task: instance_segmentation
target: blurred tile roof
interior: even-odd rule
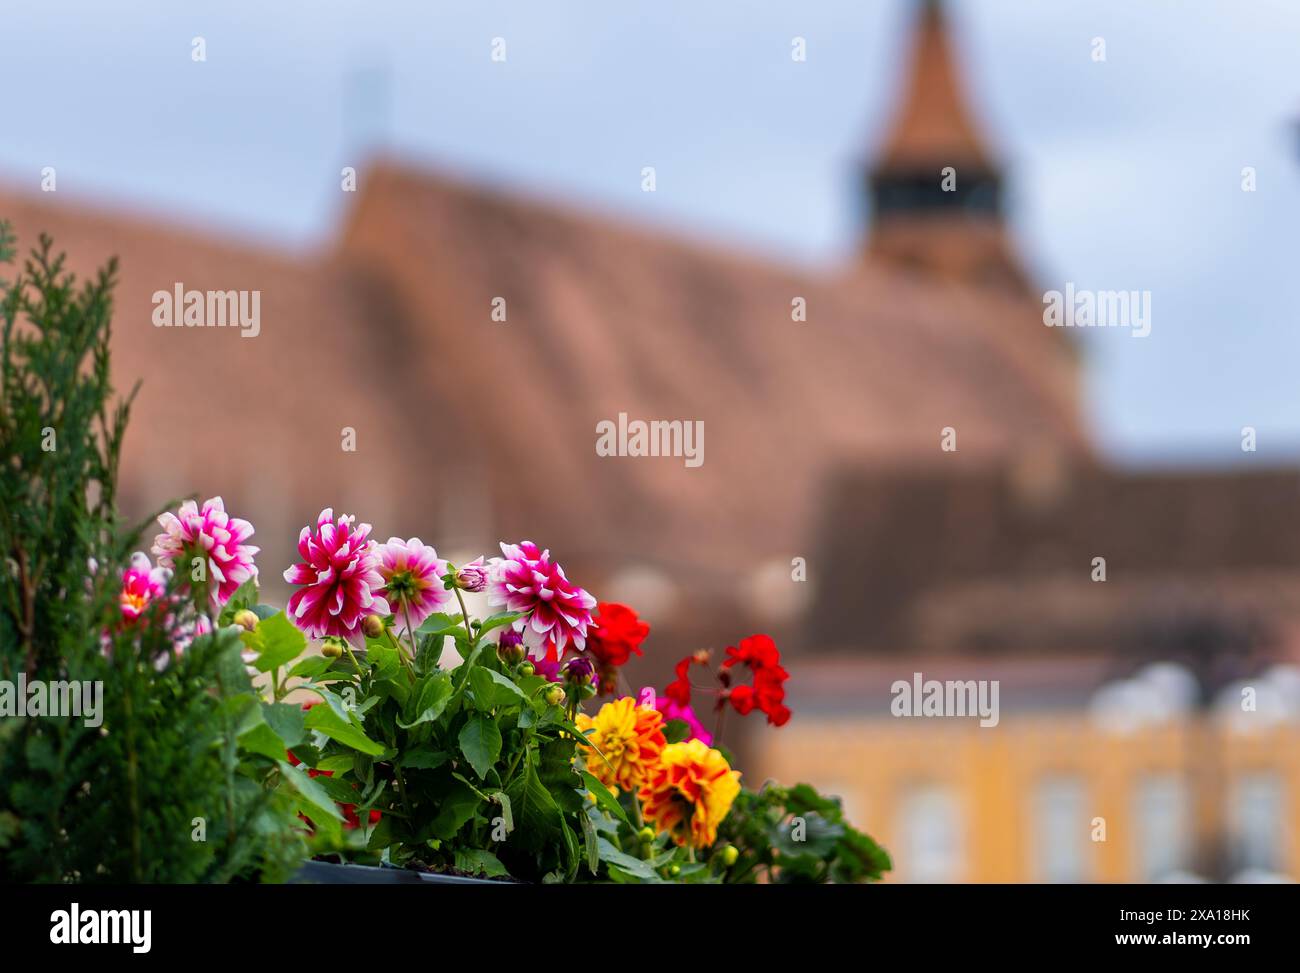
[[[406,163],[376,160],[335,242],[320,253],[283,253],[51,196],[0,192],[0,215],[12,220],[25,246],[47,231],[83,275],[116,253],[122,263],[114,326],[115,372],[121,389],[143,380],[123,462],[124,500],[136,515],[188,492],[217,494],[257,525],[264,577],[273,582],[290,559],[298,529],[325,506],[362,515],[381,537],[415,535],[463,551],[488,549],[497,538],[529,537],[552,547],[580,581],[631,564],[657,566],[691,590],[734,593],[761,560],[808,554],[825,475],[851,459],[886,469],[990,463],[1043,449],[1086,457],[1089,448],[1075,402],[1074,371],[1029,306],[969,288],[921,281],[873,265],[818,276],[630,226],[617,219],[468,185]],[[151,294],[180,282],[188,289],[256,289],[262,292],[261,335],[249,340],[232,329],[153,327]],[[679,458],[601,458],[595,453],[596,423],[623,413],[634,419],[703,420],[705,463],[692,470]],[[958,428],[959,452],[939,452],[940,429]],[[343,427],[356,429],[357,452],[340,449]],[[807,301],[807,321],[791,321],[796,296]],[[490,317],[496,297],[506,298],[507,321]]]

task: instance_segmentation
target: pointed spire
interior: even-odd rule
[[[938,0],[925,0],[915,22],[910,60],[899,109],[876,163],[871,166],[866,181],[872,204],[872,227],[867,253],[870,257],[906,267],[914,272],[1027,294],[1028,284],[1002,224],[1002,175],[983,142],[965,102],[946,17]]]
[[[993,163],[973,123],[961,90],[947,19],[940,0],[924,0],[914,32],[904,98],[875,166],[877,172],[894,169],[930,168],[936,162],[942,165],[975,165],[992,170]]]

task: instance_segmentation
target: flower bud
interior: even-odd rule
[[[669,865],[667,870],[669,877],[675,877],[680,874],[681,869],[679,864],[674,863]]]
[[[246,631],[253,632],[256,628],[260,618],[252,611],[248,609],[241,609],[233,615],[233,623]]]
[[[512,628],[508,628],[500,634],[498,642],[498,651],[501,651],[502,647],[508,647],[523,646],[523,638],[522,633]]]
[[[536,670],[532,662],[525,661],[519,666],[519,675],[526,677],[534,675]]]
[[[384,633],[384,621],[379,615],[373,614],[365,616],[362,622],[362,630],[365,636],[372,638],[378,638]]]
[[[594,667],[591,661],[583,656],[576,656],[565,662],[562,668],[564,678],[571,683],[581,686],[591,683],[594,672]]]
[[[711,652],[707,649],[700,649],[693,653],[692,657],[695,664],[704,665],[708,665],[711,657]]]
[[[565,701],[566,695],[562,686],[557,684],[550,687],[547,691],[544,697],[548,704],[554,706],[559,706]]]
[[[456,587],[469,592],[481,592],[486,589],[488,580],[488,571],[482,556],[462,567],[455,573],[454,582]]]
[[[506,631],[502,636],[497,646],[497,656],[504,664],[513,665],[522,662],[526,657],[526,649],[518,632]]]
[[[739,851],[735,846],[730,844],[723,847],[720,855],[720,859],[724,867],[729,868],[735,864],[739,857]]]
[[[647,826],[642,828],[638,833],[639,840],[643,843],[649,843],[653,841],[655,837],[655,833],[653,829]]]
[[[341,656],[346,645],[344,640],[336,636],[329,636],[324,639],[321,651],[323,656],[330,658],[337,658]]]

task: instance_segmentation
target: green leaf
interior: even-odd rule
[[[515,683],[507,677],[485,666],[479,666],[470,671],[470,683],[477,708],[484,711],[488,711],[498,708],[527,702],[527,698]]]
[[[315,769],[340,774],[346,774],[352,770],[355,762],[355,757],[351,754],[334,754],[320,759],[316,764]]]
[[[840,838],[845,835],[844,825],[831,822],[813,811],[800,816],[804,823],[799,840],[795,840],[795,830],[792,823],[784,823],[774,828],[770,836],[772,846],[784,856],[794,857],[808,855],[821,859],[830,856]]]
[[[317,781],[286,761],[281,761],[279,765],[283,778],[315,812],[308,815],[315,821],[318,814],[340,821],[344,820],[335,803]]]
[[[499,627],[510,624],[522,616],[522,612],[501,612],[488,617],[482,621],[479,630],[479,637],[482,638],[482,636]]]
[[[454,781],[439,805],[439,812],[430,825],[430,832],[434,837],[444,840],[450,840],[468,820],[473,817],[481,801],[473,789],[461,782]]]
[[[657,883],[662,883],[662,878],[655,872],[650,863],[625,853],[616,848],[613,844],[603,837],[597,837],[597,843],[598,855],[600,860],[612,866],[616,866],[624,872],[644,882]]]
[[[427,672],[435,670],[439,664],[445,643],[445,636],[434,634],[421,636],[418,643],[416,662],[418,671]]]
[[[445,613],[434,613],[427,617],[416,630],[416,634],[422,637],[427,636],[464,636],[464,631],[460,615],[452,616]]]
[[[508,877],[510,873],[500,861],[492,852],[482,849],[458,849],[455,854],[455,867],[459,870],[474,875],[483,875],[487,877]]]
[[[384,753],[385,748],[365,735],[365,733],[351,722],[340,717],[332,708],[325,706],[315,706],[306,712],[305,725],[307,729],[316,730],[333,740],[360,752],[374,756]]]
[[[588,747],[613,771],[617,770],[602,751],[590,738],[589,734],[594,733],[594,728],[584,732],[577,727],[574,723],[566,719],[560,719],[556,721],[574,737],[576,743]]]
[[[867,835],[847,826],[847,832],[837,846],[837,856],[832,865],[832,872],[837,883],[847,883],[865,880],[879,881],[884,871],[892,870],[892,861],[887,851]]]
[[[401,663],[397,649],[377,642],[368,642],[367,658],[374,667],[373,676],[376,680],[387,680],[393,678],[400,671]]]
[[[842,813],[840,799],[834,796],[823,796],[809,784],[799,783],[787,789],[785,800],[785,808],[790,814],[801,815],[814,811],[833,820],[842,820]]]
[[[338,777],[321,775],[310,779],[331,797],[334,802],[341,803],[360,804],[360,797],[354,785]]]
[[[552,840],[559,826],[560,811],[550,793],[539,779],[530,763],[523,772],[515,775],[506,788],[511,801],[516,828],[512,833],[512,841],[518,841],[522,846],[534,850],[541,850]]]
[[[381,853],[395,841],[392,832],[394,818],[389,815],[385,815],[374,825],[367,843],[367,850],[376,853]]]
[[[458,741],[461,750],[480,778],[486,778],[487,773],[495,764],[500,755],[502,744],[501,733],[495,722],[491,718],[475,713],[466,723],[459,734]]]
[[[306,736],[305,725],[305,714],[300,706],[286,703],[263,703],[262,711],[265,721],[283,743],[285,748],[289,749],[303,742]]]
[[[397,721],[398,725],[407,729],[438,719],[446,708],[452,695],[452,686],[450,674],[444,673],[436,673],[423,678],[418,695],[414,696],[415,702],[411,709],[415,716],[408,722],[399,717]]]
[[[292,661],[305,650],[307,644],[305,635],[281,612],[270,618],[260,621],[256,630],[242,633],[241,638],[245,645],[258,653],[252,664],[260,672],[269,672]]]
[[[635,830],[625,810],[614,793],[609,790],[602,782],[588,771],[580,769],[580,774],[590,793],[594,795],[597,804],[604,810],[633,830]]]
[[[259,754],[277,762],[284,760],[286,756],[286,747],[281,739],[267,723],[259,722],[238,736],[239,745],[244,751]]]
[[[561,815],[559,819],[561,834],[564,842],[566,867],[566,881],[572,882],[578,872],[581,860],[578,848],[577,838],[565,817]]]
[[[301,677],[307,679],[313,679],[323,674],[330,668],[331,660],[323,656],[316,655],[303,658],[289,670],[288,675],[292,677]]]
[[[418,770],[431,770],[439,767],[446,763],[450,756],[447,752],[421,749],[414,751],[408,751],[402,756],[400,765],[403,769]]]
[[[684,741],[691,735],[691,730],[690,726],[686,721],[678,719],[672,719],[665,722],[663,729],[664,735],[667,743],[675,743]]]
[[[588,869],[593,876],[597,874],[599,867],[599,860],[598,837],[593,823],[588,815],[584,814],[580,817],[581,822]]]

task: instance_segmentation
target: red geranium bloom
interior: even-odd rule
[[[641,644],[650,632],[650,626],[638,617],[634,610],[620,603],[600,602],[592,626],[588,631],[586,651],[595,665],[600,677],[600,691],[605,694],[611,694],[615,690],[617,668],[626,664],[633,653],[641,655]]]
[[[739,647],[727,647],[726,652],[727,658],[722,665],[725,669],[741,663],[748,665],[752,670],[777,669],[784,673],[780,666],[780,658],[779,651],[771,638],[765,635],[753,635],[740,641]]]
[[[740,641],[739,647],[728,647],[726,651],[727,659],[721,664],[725,673],[737,665],[745,665],[752,673],[752,685],[732,687],[727,696],[738,713],[744,715],[757,708],[766,715],[770,724],[780,726],[788,722],[791,712],[784,704],[784,684],[790,674],[780,665],[780,654],[773,640],[765,635],[755,635]]]
[[[627,663],[633,653],[641,655],[640,645],[650,632],[650,626],[640,619],[634,610],[620,603],[600,602],[597,607],[594,629],[589,630],[587,652],[602,665],[621,666]]]
[[[688,676],[689,668],[694,661],[693,656],[687,656],[677,663],[674,670],[677,678],[665,688],[665,696],[682,706],[689,706],[691,697],[691,687]]]
[[[746,685],[740,685],[731,689],[728,698],[736,711],[742,715],[747,715],[752,711],[754,704],[754,696],[753,687]]]

